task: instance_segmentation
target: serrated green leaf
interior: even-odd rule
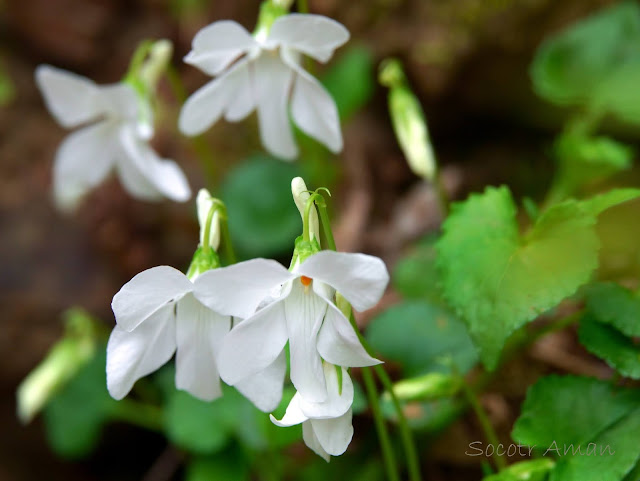
[[[594,439],[603,431],[637,408],[640,401],[640,392],[616,387],[607,382],[585,377],[551,375],[541,379],[528,390],[526,399],[521,408],[521,414],[514,426],[512,437],[516,442],[526,445],[535,446],[540,450],[546,451],[554,443],[558,446],[583,445]]]
[[[322,77],[322,83],[335,100],[341,120],[347,119],[365,105],[372,95],[375,88],[375,81],[373,67],[373,56],[370,50],[364,47],[352,47],[343,54],[339,56],[333,65]]]
[[[504,343],[513,332],[542,313],[554,307],[588,281],[593,270],[597,267],[599,243],[595,230],[596,216],[605,209],[638,196],[640,191],[633,189],[617,189],[581,202],[570,200],[553,206],[539,216],[533,227],[524,235],[519,235],[516,217],[516,207],[508,189],[504,186],[499,188],[488,187],[483,194],[472,194],[467,201],[454,204],[450,215],[443,225],[443,234],[437,244],[439,270],[444,296],[468,326],[471,335],[480,350],[481,359],[488,369],[495,368]]]
[[[288,164],[266,156],[253,157],[230,172],[223,183],[221,196],[227,207],[230,233],[235,247],[243,254],[248,257],[276,255],[292,250],[295,238],[302,233],[302,224],[299,213],[292,199],[290,183],[292,179],[301,173],[296,165]]]
[[[592,317],[588,315],[580,322],[579,337],[580,341],[586,348],[591,353],[605,360],[607,364],[618,371],[625,376],[634,379],[640,379],[640,345],[624,335],[611,326],[598,322]]]
[[[376,351],[386,359],[396,361],[402,364],[405,376],[415,376],[434,371],[448,371],[449,369],[443,361],[445,357],[452,361],[460,372],[467,372],[477,361],[476,351],[463,324],[443,308],[421,301],[407,301],[388,309],[376,317],[368,326],[366,336]]]
[[[627,474],[623,480],[624,481],[640,481],[640,462],[638,462],[634,468]]]
[[[117,407],[117,402],[109,396],[106,386],[106,348],[103,347],[80,371],[49,403],[44,410],[44,419],[47,432],[47,438],[54,451],[59,455],[66,458],[79,458],[87,455],[94,449],[99,439],[103,426],[108,420],[111,414]]]
[[[583,454],[570,455],[562,458],[551,473],[550,481],[621,481],[635,466],[640,456],[640,409],[636,409],[605,431],[585,444],[580,446]],[[558,446],[559,452],[564,453],[562,447]]]
[[[443,226],[444,233],[438,243],[438,262],[444,295],[467,324],[473,339],[480,349],[481,359],[489,369],[494,369],[505,341],[515,330],[573,293],[588,280],[597,263],[598,240],[594,230],[595,217],[587,213],[574,201],[556,205],[542,214],[530,232],[524,237],[519,236],[516,218],[516,208],[507,187],[487,189],[484,194],[473,194],[466,202],[454,204],[451,214]]]
[[[522,461],[509,466],[505,469],[496,474],[485,477],[482,481],[544,481],[547,477],[549,472],[554,466],[554,461],[548,457],[541,459]]]
[[[627,1],[604,10],[578,23],[557,35],[546,40],[537,52],[530,71],[534,88],[539,95],[554,103],[562,105],[580,105],[596,111],[609,111],[630,122],[640,122],[640,106],[636,100],[637,87],[640,83],[640,53],[636,47],[640,42],[640,7],[634,1]]]
[[[606,283],[598,283],[588,289],[586,297],[587,305],[587,309],[598,321],[610,324],[623,333],[630,337],[640,336],[640,297],[632,291],[612,282]]]
[[[640,189],[628,188],[620,188],[618,189],[613,189],[609,191],[581,201],[581,206],[588,212],[597,216],[606,210],[622,203],[637,199],[640,195]]]

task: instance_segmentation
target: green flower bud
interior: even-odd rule
[[[392,59],[381,63],[379,78],[380,83],[390,88],[388,101],[390,114],[395,134],[412,171],[417,175],[430,181],[435,179],[437,167],[436,161],[432,146],[424,113],[417,98],[408,86],[400,62]]]
[[[83,310],[75,308],[65,312],[65,336],[55,344],[36,368],[22,381],[17,390],[17,414],[20,421],[26,424],[32,420],[46,405],[59,390],[74,377],[81,368],[93,358],[96,350],[96,330],[95,321]]]
[[[310,194],[304,181],[301,177],[297,177],[293,179],[292,178],[291,187],[293,198],[302,218],[303,225],[305,221],[304,217],[306,205],[310,197]],[[309,227],[308,225],[310,239],[315,239],[319,241],[320,237],[319,234],[319,222],[316,207],[312,205],[309,215]]]
[[[450,397],[456,394],[462,387],[462,379],[458,376],[454,376],[447,374],[434,372],[418,377],[402,380],[394,385],[393,391],[398,398],[406,401],[420,400],[424,401]]]

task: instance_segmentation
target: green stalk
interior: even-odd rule
[[[411,481],[421,481],[420,468],[417,453],[411,432],[402,407],[394,392],[391,380],[381,365],[374,366],[375,371],[386,390],[390,393],[396,412],[408,469]],[[328,215],[327,208],[324,198],[321,196],[322,202],[317,204],[323,231],[330,249],[336,251],[336,245],[332,232]],[[349,320],[361,343],[367,352],[373,357],[373,349],[359,331],[353,315],[353,311],[351,310]],[[366,383],[366,377],[371,375],[368,368],[363,368],[363,377]],[[383,448],[384,441],[381,436],[380,442]],[[384,428],[384,421],[381,419],[380,421]],[[372,411],[376,414],[372,403]]]
[[[373,415],[383,455],[385,469],[389,481],[400,481],[397,464],[389,436],[379,404],[374,379],[372,374],[370,368],[364,367],[361,371],[367,394]]]
[[[468,402],[474,411],[479,421],[484,432],[485,436],[489,443],[493,445],[496,449],[494,451],[492,456],[495,464],[499,471],[506,469],[507,465],[504,459],[497,454],[497,447],[499,444],[499,439],[484,409],[480,403],[475,393],[463,378],[462,389]]]
[[[233,264],[237,263],[237,258],[235,254],[231,240],[230,234],[228,226],[228,222],[225,209],[225,215],[221,219],[221,235],[226,257],[229,264]]]

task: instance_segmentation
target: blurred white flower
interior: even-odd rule
[[[213,400],[222,395],[217,363],[217,357],[225,338],[234,321],[230,316],[214,312],[200,302],[196,294],[202,275],[192,282],[181,272],[169,266],[160,266],[143,271],[122,287],[113,299],[112,306],[117,323],[110,337],[107,348],[107,386],[112,398],[122,399],[131,389],[136,381],[156,370],[172,358],[176,351],[176,388],[182,389],[203,400]],[[286,368],[286,361],[283,354],[274,358],[263,370],[236,387],[259,408],[266,412],[274,410],[280,401]]]
[[[177,201],[186,201],[191,194],[187,179],[174,161],[160,158],[148,144],[153,134],[151,107],[141,100],[132,87],[125,83],[99,86],[89,79],[48,65],[39,65],[35,73],[36,82],[44,98],[47,107],[60,125],[66,128],[83,127],[70,134],[59,147],[55,158],[53,179],[55,200],[59,208],[66,210],[73,209],[88,191],[103,181],[114,168],[117,172],[124,187],[132,196],[146,200],[157,200],[164,196]]]
[[[332,301],[336,289],[359,311],[375,306],[383,293],[389,279],[385,264],[378,258],[366,255],[323,251],[311,256],[290,272],[277,262],[263,259],[255,259],[224,268],[206,272],[199,278],[196,293],[200,301],[217,312],[247,318],[227,335],[218,360],[218,366],[223,380],[232,386],[242,382],[268,366],[281,355],[288,341],[290,350],[291,380],[303,397],[310,402],[324,402],[328,397],[321,359],[337,365],[355,367],[374,365],[380,362],[367,354],[350,323]],[[273,301],[256,311],[263,301],[276,297]]]
[[[352,415],[351,408],[355,391],[347,370],[343,367],[338,367],[328,363],[324,363],[323,368],[328,394],[326,401],[316,403],[307,401],[300,393],[296,393],[289,404],[285,414],[281,420],[277,420],[274,416],[270,415],[272,422],[280,427],[288,427],[302,423],[303,437],[305,444],[328,462],[331,455],[336,456],[343,454],[346,450],[353,436]],[[342,375],[342,387],[336,370],[341,369]]]
[[[323,16],[307,14],[288,14],[275,19],[267,34],[262,30],[255,37],[235,21],[218,21],[202,29],[194,38],[191,52],[184,58],[186,62],[217,78],[194,93],[186,102],[180,114],[179,127],[185,135],[196,135],[205,131],[222,116],[232,122],[242,120],[257,108],[262,143],[269,152],[284,159],[294,159],[298,153],[289,120],[289,103],[293,120],[301,130],[324,144],[334,153],[342,150],[342,138],[336,105],[330,95],[318,81],[300,66],[301,55],[305,54],[321,62],[329,61],[335,50],[348,40],[350,34],[342,24]]]

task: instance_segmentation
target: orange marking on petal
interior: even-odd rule
[[[300,279],[301,282],[305,287],[308,286],[312,283],[312,279],[308,277],[304,276],[301,276]]]

